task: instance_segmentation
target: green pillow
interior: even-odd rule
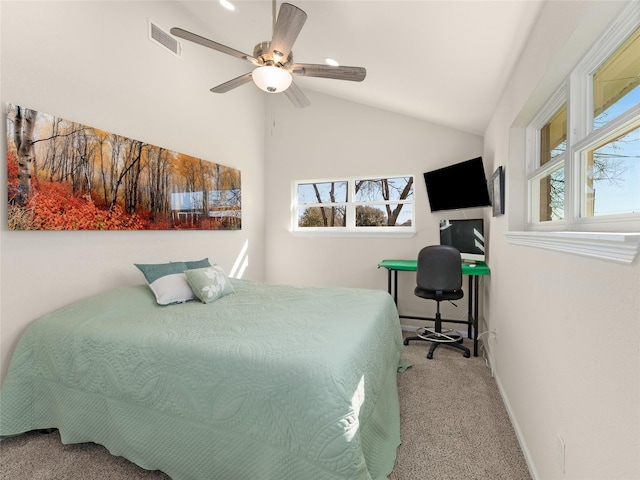
[[[187,282],[184,271],[188,269],[186,262],[173,262],[164,264],[134,264],[143,274],[159,305],[167,305],[177,303],[183,303],[187,301],[196,299],[192,290]]]
[[[222,297],[235,292],[233,287],[224,272],[222,268],[217,265],[213,265],[208,267],[188,270],[184,272],[188,283],[190,285],[193,292],[203,303],[211,303]]]
[[[184,262],[187,267],[187,269],[196,269],[201,268],[208,267],[211,265],[208,258],[204,258],[204,259],[196,261],[186,261]]]

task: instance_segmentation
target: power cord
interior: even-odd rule
[[[493,364],[490,363],[487,354],[484,344],[484,342],[480,342],[480,348],[482,352],[483,359],[485,360],[485,365],[490,369],[492,378],[495,378],[495,370]],[[478,336],[479,341],[484,335],[496,334],[494,333],[496,332],[492,330],[490,331],[481,332]]]
[[[492,334],[495,336],[495,333],[497,333],[493,330],[489,330],[491,331],[485,331],[478,334],[478,339],[480,339],[483,337],[481,336]]]

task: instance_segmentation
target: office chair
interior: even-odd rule
[[[434,245],[423,248],[419,253],[417,263],[417,285],[414,291],[415,295],[422,298],[436,300],[437,306],[434,328],[424,327],[418,328],[416,332],[417,336],[404,339],[404,345],[408,345],[410,341],[419,340],[432,342],[427,357],[432,360],[435,349],[441,345],[446,345],[461,350],[466,358],[470,358],[470,350],[462,344],[462,336],[453,330],[443,330],[440,309],[440,302],[456,300],[463,298],[464,294],[462,290],[462,265],[460,253],[455,247],[444,245]]]

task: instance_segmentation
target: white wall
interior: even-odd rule
[[[516,180],[524,158],[510,151],[509,132],[521,110],[545,95],[541,90],[559,64],[575,62],[594,37],[589,31],[604,27],[621,6],[615,2],[548,2],[488,129],[483,138],[306,91],[314,106],[304,110],[293,110],[283,98],[271,98],[266,112],[259,92],[248,91],[214,98],[208,92],[215,67],[208,52],[185,48],[185,59],[177,60],[146,39],[147,16],[166,28],[178,24],[187,28],[195,23],[169,2],[0,2],[0,102],[12,102],[241,169],[243,193],[243,231],[232,232],[7,232],[6,207],[2,206],[0,274],[0,361],[3,375],[18,336],[35,317],[73,300],[114,285],[139,283],[142,279],[131,263],[208,256],[229,270],[246,241],[249,245],[249,265],[244,277],[305,285],[340,285],[386,289],[386,272],[376,269],[379,259],[412,257],[423,245],[437,242],[437,220],[454,214],[430,214],[421,173],[483,153],[488,175],[499,165],[507,167],[507,215],[490,219],[484,209],[465,212],[468,217],[484,216],[490,228],[489,255],[492,276],[484,282],[485,321],[500,332],[499,343],[489,342],[499,383],[533,471],[538,479],[640,479],[640,265],[623,266],[562,253],[510,245],[503,236],[524,194]],[[346,175],[416,174],[417,236],[407,239],[294,237],[288,232],[292,180],[303,178],[323,178]],[[401,304],[412,313],[422,313],[425,306],[411,297],[413,278],[403,277]],[[556,464],[557,435],[566,442],[566,474],[562,475]],[[6,188],[6,169],[0,169],[0,188]]]
[[[443,218],[479,218],[487,209],[470,209],[466,211],[431,214],[422,173],[481,155],[483,142],[479,136],[398,115],[306,90],[313,106],[302,110],[292,109],[285,98],[274,98],[268,110],[270,130],[267,134],[269,153],[265,168],[266,190],[266,265],[267,279],[272,282],[306,285],[333,285],[380,289],[387,289],[387,271],[376,266],[384,258],[416,258],[421,247],[439,242],[439,220]],[[292,183],[296,180],[327,179],[361,175],[366,176],[415,175],[414,187],[417,234],[410,238],[360,238],[295,236],[290,232],[291,216]],[[425,315],[432,314],[434,303],[414,298],[415,273],[400,273],[401,284],[399,301],[402,313]],[[467,309],[459,308],[458,315],[464,314]]]
[[[3,378],[18,336],[32,320],[45,313],[84,296],[118,285],[142,283],[144,279],[132,264],[208,257],[229,271],[247,242],[248,265],[243,277],[261,280],[264,276],[263,233],[264,98],[255,88],[216,97],[209,92],[218,62],[211,62],[214,53],[199,46],[183,45],[183,60],[176,58],[146,38],[148,17],[166,30],[175,25],[192,29],[197,19],[186,18],[183,10],[169,2],[69,2],[65,1],[25,2],[2,1],[0,5],[1,25],[1,66],[0,99],[4,118],[5,104],[10,102],[242,170],[243,231],[229,232],[207,231],[185,232],[29,232],[7,231],[6,203],[2,203],[0,223],[1,259],[1,304],[0,369]],[[1,168],[0,190],[6,191],[6,168]],[[5,151],[6,125],[2,120],[1,151]]]
[[[490,355],[494,362],[497,380],[513,419],[535,477],[542,479],[640,479],[640,265],[625,266],[570,254],[512,245],[505,240],[508,229],[521,229],[524,224],[524,143],[519,130],[544,103],[568,72],[620,10],[620,2],[548,2],[543,9],[528,44],[486,132],[484,158],[493,162],[492,168],[506,166],[507,185],[506,216],[491,218],[491,240],[489,244],[492,275],[487,285],[485,315],[491,329],[499,329],[498,342],[489,340]],[[558,464],[558,435],[566,445],[565,471],[564,475]]]

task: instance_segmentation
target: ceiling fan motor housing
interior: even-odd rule
[[[258,60],[261,65],[272,65],[280,67],[287,68],[293,63],[293,55],[291,50],[284,62],[281,57],[277,57],[277,53],[271,50],[271,41],[264,41],[254,46],[253,56]]]

